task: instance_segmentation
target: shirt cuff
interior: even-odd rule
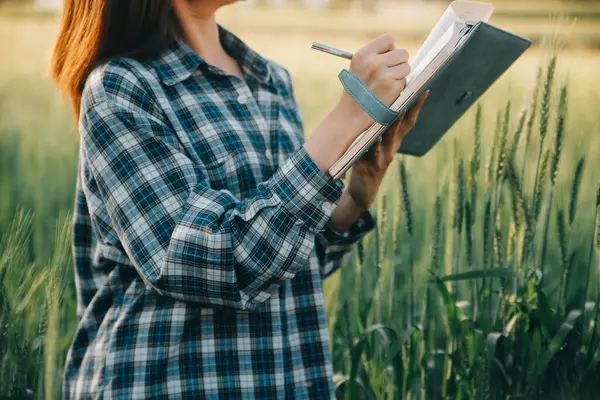
[[[365,210],[349,228],[347,231],[341,234],[333,229],[327,224],[319,233],[320,239],[324,245],[329,245],[352,244],[357,242],[376,226],[376,222],[369,210]]]
[[[342,238],[348,237],[350,233],[350,229],[348,229],[344,232],[340,232],[333,228],[333,226],[332,228],[328,222],[323,229],[322,232],[326,231],[324,230],[329,230],[331,233],[331,235],[337,237]]]
[[[323,173],[308,154],[303,145],[290,156],[272,176],[270,188],[278,201],[290,213],[298,218],[298,223],[306,225],[311,232],[316,233],[321,231],[329,219],[336,204],[342,195],[344,185],[341,179],[335,179]]]

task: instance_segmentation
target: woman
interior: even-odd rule
[[[346,92],[306,142],[288,71],[257,54],[230,32],[216,24],[213,12],[231,0],[85,0],[66,0],[60,35],[53,56],[53,77],[73,101],[81,140],[73,234],[79,324],[66,360],[63,389],[65,398],[224,398],[333,398],[331,359],[321,280],[338,268],[351,247],[375,225],[369,210],[384,174],[401,141],[415,121],[423,100],[353,167],[347,184],[326,174],[328,169],[372,120]],[[358,51],[349,68],[389,105],[405,85],[408,52],[396,49],[387,34],[372,41]]]

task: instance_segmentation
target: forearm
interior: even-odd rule
[[[341,100],[330,112],[315,129],[312,134],[306,141],[304,145],[306,151],[323,173],[327,175],[330,167],[342,156],[358,135],[368,128],[373,119],[361,109],[355,110],[354,105]]]

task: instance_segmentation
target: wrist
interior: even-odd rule
[[[335,232],[342,233],[347,231],[350,227],[364,212],[366,208],[358,206],[354,201],[348,191],[349,190],[344,190],[328,222]]]
[[[354,141],[358,135],[364,131],[369,125],[368,120],[363,116],[365,115],[370,118],[365,112],[361,110],[362,114],[358,112],[353,113],[351,108],[347,103],[339,102],[324,118],[304,144],[305,149],[309,155],[318,166],[322,172],[328,175],[328,170],[344,153]]]
[[[343,120],[348,121],[350,127],[349,131],[352,131],[354,138],[365,130],[374,122],[372,118],[349,94],[344,90],[335,108]]]

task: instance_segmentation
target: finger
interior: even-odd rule
[[[376,140],[371,149],[372,155],[372,160],[375,164],[376,163],[380,153],[381,153],[381,150],[383,138],[382,136],[379,136]]]
[[[383,138],[383,143],[386,148],[389,144],[393,142],[395,136],[395,132],[400,125],[401,125],[404,118],[406,114],[406,110],[404,110],[401,114],[394,122],[390,128],[386,130],[382,136]]]
[[[405,79],[408,74],[410,73],[411,69],[410,65],[407,63],[403,63],[392,67],[388,67],[385,72],[395,79],[400,80]]]
[[[375,165],[379,166],[380,165],[380,161],[382,150],[381,151],[382,145],[382,140],[383,140],[382,136],[379,136],[376,142],[373,147],[374,147],[373,161]]]
[[[376,140],[363,154],[360,158],[362,161],[362,159],[366,160],[369,164],[374,164],[375,160],[375,155],[377,146],[381,139],[381,136],[376,139]]]
[[[362,51],[366,54],[370,54],[374,53],[381,54],[389,52],[395,48],[392,36],[388,34],[384,34],[374,39],[363,46]]]
[[[405,49],[396,49],[380,55],[383,63],[387,66],[393,66],[405,63],[407,63],[409,58],[409,52]]]
[[[376,165],[380,168],[384,168],[386,163],[387,157],[385,153],[383,142],[380,142],[376,153]]]
[[[400,131],[401,131],[404,119],[407,113],[406,109],[398,118],[390,128],[384,135],[386,136],[384,140],[384,152],[386,159],[391,159],[395,154],[398,148],[403,137]]]
[[[372,147],[373,147],[373,153],[376,158],[378,155],[381,151],[383,139],[383,136],[379,136],[376,140]]]
[[[409,130],[416,122],[419,114],[425,101],[429,95],[430,90],[427,90],[418,100],[417,102],[411,109],[408,113],[406,118],[409,125],[410,125]]]

